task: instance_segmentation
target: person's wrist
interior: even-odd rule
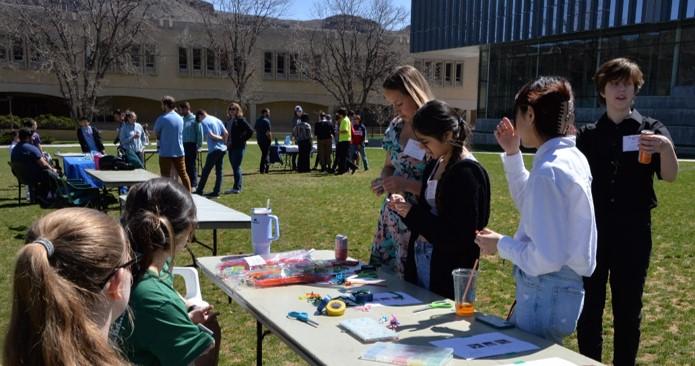
[[[520,149],[518,147],[514,149],[505,149],[505,152],[507,156],[512,156],[517,154],[520,153]]]

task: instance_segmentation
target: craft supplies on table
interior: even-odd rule
[[[427,346],[394,343],[378,342],[364,351],[359,359],[405,366],[440,366],[445,365],[453,359],[453,348],[443,348]]]
[[[429,343],[439,347],[452,347],[456,356],[469,360],[530,351],[538,350],[539,347],[531,343],[523,341],[505,334],[498,332],[491,332],[468,337],[458,337],[435,341]]]
[[[346,305],[344,301],[334,299],[334,300],[329,301],[325,308],[327,316],[341,316],[345,313],[346,307]]]
[[[413,311],[415,313],[433,309],[449,309],[453,307],[452,303],[446,300],[442,300],[438,301],[435,301],[427,305],[426,307],[418,309]]]
[[[388,291],[384,291],[382,292],[378,292],[373,294],[373,303],[377,303],[381,304],[385,306],[403,306],[420,304],[423,302],[416,298],[404,292]]]
[[[308,313],[304,312],[292,311],[287,314],[288,318],[296,319],[297,320],[308,324],[314,327],[318,327],[318,323],[310,319]]]
[[[371,318],[363,317],[365,318],[357,318],[347,319],[340,322],[340,326],[356,337],[360,342],[369,343],[380,341],[386,341],[399,339],[397,333],[393,330],[386,327],[386,326]]]

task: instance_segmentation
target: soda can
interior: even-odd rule
[[[639,152],[638,159],[639,163],[644,164],[650,164],[652,159],[652,154],[648,152],[644,151],[640,149]],[[650,135],[654,134],[654,132],[649,130],[645,130],[641,131],[642,136],[643,135]]]
[[[348,254],[348,236],[341,234],[337,234],[335,241],[335,259],[339,261],[343,261],[347,260]]]

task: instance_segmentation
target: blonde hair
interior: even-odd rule
[[[15,266],[11,316],[4,347],[3,364],[8,365],[127,365],[126,361],[109,341],[98,323],[106,310],[108,301],[102,292],[102,283],[126,259],[127,242],[121,226],[112,218],[96,210],[81,208],[67,208],[50,213],[34,223],[27,233],[27,244],[19,250]],[[48,240],[53,244],[52,254],[37,241]]]
[[[424,77],[415,67],[408,65],[404,65],[396,68],[396,69],[390,76],[386,78],[382,85],[383,89],[395,90],[400,92],[405,95],[410,96],[418,107],[420,107],[429,101],[434,99],[434,96],[428,83]]]
[[[237,117],[244,117],[244,113],[243,110],[239,104],[235,102],[231,102],[233,103],[230,103],[230,107],[234,106],[237,110]]]

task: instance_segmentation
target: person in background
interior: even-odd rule
[[[301,117],[304,113],[303,111],[303,107],[300,105],[296,105],[294,109],[293,115],[290,124],[291,131],[293,131],[296,126],[301,123]],[[291,159],[291,166],[292,170],[296,170],[297,168],[297,155],[299,154],[292,154]]]
[[[196,166],[198,151],[202,148],[203,142],[203,131],[202,124],[198,122],[196,116],[191,112],[191,108],[189,102],[183,102],[178,104],[178,113],[183,117],[184,125],[182,135],[185,157],[186,170],[190,180],[192,189],[196,189],[198,181],[198,174]]]
[[[136,168],[144,168],[144,150],[146,142],[145,132],[142,126],[137,121],[137,116],[135,112],[128,109],[125,113],[125,123],[123,123],[119,131],[120,148],[124,151],[127,161]]]
[[[392,194],[389,207],[399,214],[412,233],[410,240],[404,276],[406,280],[447,298],[454,299],[454,288],[452,271],[457,268],[472,268],[479,257],[480,251],[475,242],[476,233],[487,225],[490,213],[490,182],[487,172],[475,159],[467,147],[469,132],[465,121],[444,102],[433,100],[423,105],[413,117],[413,132],[431,158],[424,171],[421,191],[417,205],[411,205],[399,194]]]
[[[132,267],[136,258],[129,249],[122,227],[110,216],[95,210],[83,208],[67,208],[51,212],[34,222],[26,236],[26,244],[19,249],[14,270],[13,288],[11,298],[11,313],[3,351],[3,364],[8,366],[31,365],[127,365],[121,354],[109,341],[108,335],[110,326],[125,310],[129,301],[132,278]]]
[[[259,168],[260,174],[264,174],[269,172],[269,150],[272,139],[270,115],[270,108],[264,108],[261,113],[261,117],[257,119],[254,128],[258,145],[261,153]]]
[[[415,138],[412,127],[412,119],[418,109],[434,97],[426,80],[416,68],[407,65],[398,67],[382,84],[385,98],[393,106],[396,116],[390,123],[384,135],[383,146],[386,151],[386,159],[379,178],[372,181],[371,188],[376,195],[400,193],[410,205],[416,205],[421,191],[423,172],[426,165],[425,152]],[[405,269],[411,232],[400,216],[388,206],[385,199],[381,209],[371,249],[370,264],[381,266],[403,276]],[[411,150],[405,150],[408,145]],[[421,153],[415,155],[412,151]]]
[[[134,279],[129,305],[132,312],[119,319],[117,332],[122,343],[122,349],[132,363],[139,365],[217,365],[221,335],[221,330],[211,306],[207,304],[194,303],[184,299],[175,289],[172,272],[177,254],[184,249],[193,236],[196,225],[196,208],[191,195],[183,186],[168,179],[160,177],[133,186],[128,195],[122,220],[133,252],[142,257],[133,275]]]
[[[10,158],[13,169],[17,168],[16,174],[19,174],[21,179],[36,190],[31,195],[32,200],[38,200],[42,206],[49,206],[53,201],[58,187],[59,177],[56,169],[51,166],[37,147],[32,144],[32,131],[25,127],[19,130],[18,135],[20,142],[13,148]]]
[[[365,126],[362,122],[362,118],[359,114],[355,114],[353,118],[352,140],[351,141],[353,154],[351,157],[353,164],[357,165],[358,159],[358,153],[361,158],[364,170],[366,171],[369,169],[367,156],[366,155],[365,150],[367,131]]]
[[[17,130],[13,130],[9,132],[10,136],[10,140],[9,149],[10,155],[14,148],[19,142],[19,135]]]
[[[182,139],[183,125],[183,118],[175,112],[175,101],[173,97],[169,96],[162,97],[161,105],[164,113],[158,117],[155,123],[154,130],[157,137],[159,148],[159,153],[160,175],[164,177],[171,177],[172,164],[184,186],[191,192],[191,184],[186,171],[185,158]]]
[[[584,278],[585,298],[584,306],[577,328],[578,347],[582,354],[601,362],[603,346],[603,315],[606,298],[606,283],[610,282],[613,315],[614,339],[613,365],[635,365],[640,339],[640,327],[643,291],[649,265],[652,243],[651,210],[657,206],[657,199],[653,185],[654,176],[667,182],[675,182],[678,172],[678,163],[669,131],[663,123],[640,114],[633,106],[636,95],[644,84],[643,73],[635,62],[625,58],[616,58],[608,61],[600,66],[594,77],[600,101],[606,106],[606,111],[597,122],[581,127],[577,137],[577,146],[587,158],[593,175],[592,188],[598,234],[597,267],[591,276]],[[638,161],[638,157],[643,151],[651,156],[651,162],[645,164]],[[628,148],[625,141],[632,137],[635,142],[634,148]],[[654,134],[642,134],[646,129]]]
[[[214,166],[216,178],[213,191],[205,196],[215,198],[219,197],[223,178],[223,169],[224,157],[227,150],[228,131],[226,129],[223,122],[216,117],[208,115],[205,110],[198,110],[196,113],[196,118],[203,128],[203,132],[207,139],[208,152],[206,158],[205,164],[195,193],[199,195],[203,195],[205,186],[210,173]]]
[[[82,153],[99,153],[103,155],[105,154],[105,150],[99,130],[95,126],[91,126],[89,119],[85,117],[79,117],[78,122],[80,127],[77,130],[77,136],[81,149]]]
[[[515,124],[505,117],[497,126],[495,137],[504,151],[501,155],[511,195],[521,216],[518,230],[514,236],[504,236],[486,228],[480,231],[475,240],[484,256],[499,252],[500,257],[513,263],[516,286],[515,305],[510,319],[519,329],[558,343],[574,331],[581,311],[584,298],[582,276],[590,276],[596,265],[596,227],[591,189],[591,171],[585,156],[575,147],[575,138],[569,134],[574,130],[574,99],[570,83],[564,78],[542,76],[522,86],[515,99]],[[522,143],[524,147],[537,149],[530,172],[526,170],[520,150]]]
[[[309,125],[309,114],[302,114],[301,121],[293,130],[293,135],[298,146],[298,160],[297,171],[301,173],[310,172],[310,159],[313,142],[310,123]]]
[[[332,146],[333,142],[334,129],[326,114],[322,112],[319,120],[315,125],[315,133],[317,140],[317,158],[321,167],[321,172],[332,172],[331,165]]]
[[[340,108],[337,113],[339,124],[339,129],[338,133],[339,135],[338,144],[336,147],[336,159],[338,162],[338,169],[335,174],[340,175],[346,173],[349,169],[353,174],[357,168],[352,162],[349,156],[349,152],[351,143],[351,138],[352,124],[347,115],[348,111],[344,108]]]
[[[245,151],[247,141],[253,134],[253,129],[246,120],[240,105],[237,103],[232,103],[228,109],[228,118],[227,131],[229,132],[228,145],[228,154],[230,163],[233,170],[234,180],[233,187],[225,192],[225,194],[238,194],[242,191],[243,176],[241,167]]]
[[[115,109],[112,113],[112,117],[115,124],[117,124],[115,136],[114,142],[113,140],[114,145],[118,146],[120,142],[120,130],[124,122],[125,116],[125,114],[119,109]]]

